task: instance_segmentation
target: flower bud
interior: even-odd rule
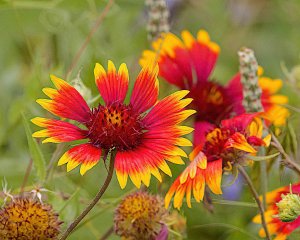
[[[279,212],[277,216],[282,222],[291,222],[293,221],[300,216],[300,199],[299,195],[291,193],[289,193],[285,195],[283,193],[281,196],[282,199],[277,203],[276,204],[278,208],[278,212]]]

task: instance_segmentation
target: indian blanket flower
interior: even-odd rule
[[[189,96],[195,99],[190,106],[198,111],[195,117],[195,133],[194,140],[204,138],[206,133],[211,129],[211,124],[217,125],[224,119],[244,113],[245,111],[242,105],[243,96],[243,92],[239,74],[235,75],[225,87],[210,78],[216,63],[220,51],[220,47],[216,43],[211,41],[208,33],[201,29],[197,34],[196,39],[188,30],[181,33],[182,40],[173,34],[169,33],[162,34],[162,37],[152,43],[153,50],[145,50],[139,64],[144,65],[150,60],[159,62],[159,76],[163,78],[168,82],[176,86],[181,89],[186,89],[190,91]],[[275,94],[280,88],[283,83],[279,80],[275,80],[265,77],[261,77],[259,81],[262,88],[262,101],[268,120],[276,125],[283,125],[288,115],[288,110],[280,105],[287,102],[287,97]]]
[[[121,236],[123,240],[124,239],[145,239],[149,240],[158,239],[162,233],[164,236],[167,229],[165,223],[166,219],[167,221],[168,214],[167,210],[163,207],[163,199],[158,196],[148,194],[148,193],[139,191],[129,195],[124,198],[118,206],[115,211],[114,220],[114,229],[117,235]]]
[[[175,181],[170,188],[165,198],[165,205],[168,207],[173,196],[174,196],[174,207],[180,209],[185,195],[188,207],[191,207],[191,193],[193,192],[194,199],[198,202],[202,200],[204,195],[205,186],[206,184],[214,194],[222,194],[221,181],[223,171],[231,171],[233,166],[237,163],[243,165],[247,165],[249,161],[247,155],[250,154],[255,155],[257,151],[256,148],[260,146],[269,146],[271,136],[269,135],[263,138],[263,126],[259,114],[244,114],[221,122],[221,127],[215,128],[206,135],[205,141],[199,143],[190,155],[189,158],[191,162]]]
[[[107,73],[101,65],[97,63],[94,70],[95,81],[104,103],[90,109],[88,105],[76,89],[60,78],[51,75],[51,79],[57,89],[44,88],[43,92],[51,99],[42,99],[36,100],[41,106],[53,114],[59,116],[62,120],[37,117],[31,121],[44,129],[34,133],[33,137],[46,137],[43,143],[47,142],[60,143],[83,139],[87,141],[74,146],[65,153],[58,161],[58,165],[67,164],[67,172],[81,164],[80,170],[81,176],[99,162],[101,155],[105,155],[114,148],[117,152],[114,165],[121,188],[126,187],[128,176],[138,188],[143,183],[148,187],[152,173],[161,182],[160,169],[171,177],[171,172],[166,160],[177,164],[184,164],[181,156],[186,157],[186,153],[177,146],[186,146],[191,145],[190,141],[181,136],[190,133],[193,129],[186,126],[180,126],[181,122],[194,113],[194,110],[187,110],[183,109],[193,100],[189,98],[183,99],[189,92],[185,90],[179,91],[158,101],[158,66],[150,64],[142,69],[135,82],[129,103],[124,102],[128,89],[129,80],[127,66],[123,63],[117,71],[113,63],[109,60]],[[65,119],[73,120],[79,124],[67,123]]]
[[[300,192],[300,183],[297,183],[290,186],[286,186],[279,188],[267,193],[266,196],[267,209],[265,211],[265,216],[269,233],[276,236],[273,240],[284,240],[295,230],[300,227],[300,216],[295,216],[294,220],[286,222],[287,218],[282,218],[280,215],[281,208],[292,208],[294,203],[290,197],[291,194],[299,196]],[[253,218],[253,223],[261,224],[261,218],[259,214]],[[265,237],[265,233],[263,229],[260,229],[259,236],[263,238]],[[289,200],[288,204],[282,201],[286,201]]]
[[[2,240],[17,239],[31,240],[34,239],[56,239],[60,232],[60,226],[62,222],[58,220],[58,214],[55,213],[50,205],[45,203],[41,203],[40,201],[25,197],[20,197],[12,200],[0,209],[0,237]]]

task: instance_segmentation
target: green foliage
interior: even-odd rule
[[[29,125],[28,121],[30,121],[24,116],[26,115],[22,114],[24,126],[28,142],[29,149],[31,157],[33,161],[35,167],[37,178],[38,176],[38,181],[41,183],[43,183],[46,177],[46,165],[44,157],[42,152],[36,140],[32,136],[32,132]]]

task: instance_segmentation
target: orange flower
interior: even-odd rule
[[[222,174],[223,170],[231,171],[232,166],[236,163],[243,164],[247,163],[247,154],[254,154],[258,151],[254,148],[258,146],[268,146],[270,143],[270,135],[269,135],[262,139],[262,122],[258,115],[259,114],[244,114],[234,118],[221,121],[221,128],[216,128],[207,134],[205,141],[199,144],[189,156],[191,163],[180,175],[175,181],[168,192],[165,198],[165,205],[168,207],[173,196],[174,196],[174,207],[179,209],[182,205],[183,198],[186,194],[187,205],[191,208],[191,191],[195,199],[198,202],[202,200],[204,195],[205,183],[209,187],[214,194],[222,194],[221,185]]]
[[[290,186],[286,186],[274,190],[266,194],[267,208],[265,212],[265,216],[269,233],[276,236],[273,240],[283,240],[287,239],[287,236],[291,234],[294,230],[300,227],[300,216],[293,221],[289,222],[284,222],[280,220],[278,215],[279,213],[277,204],[281,201],[283,196],[290,193]],[[295,194],[300,194],[300,183],[291,185],[291,192]],[[261,224],[261,218],[260,213],[253,218],[253,223]],[[265,237],[265,233],[263,229],[260,229],[259,236],[263,238]]]
[[[142,69],[135,82],[129,103],[124,103],[128,88],[129,80],[127,66],[123,63],[117,71],[113,63],[109,60],[107,73],[101,65],[97,63],[94,70],[96,84],[105,104],[90,109],[83,98],[76,89],[63,80],[52,75],[51,79],[57,89],[45,88],[44,92],[50,99],[40,99],[36,101],[44,108],[56,116],[77,121],[79,126],[60,120],[48,119],[39,117],[32,119],[33,123],[46,129],[33,133],[33,137],[47,137],[43,142],[68,142],[85,138],[86,142],[73,147],[60,158],[58,165],[67,164],[67,172],[81,164],[80,173],[84,174],[99,162],[101,155],[106,154],[112,149],[116,149],[115,169],[121,188],[126,187],[128,176],[138,188],[143,183],[148,187],[152,173],[161,182],[160,169],[171,177],[171,172],[165,160],[178,164],[183,164],[182,156],[186,157],[186,153],[177,146],[190,146],[191,142],[181,136],[189,133],[194,129],[178,125],[196,111],[184,109],[193,99],[183,99],[189,91],[179,91],[158,102],[158,66],[149,64]]]

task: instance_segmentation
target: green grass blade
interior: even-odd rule
[[[23,123],[25,130],[28,142],[29,150],[31,157],[33,161],[37,176],[39,181],[43,182],[45,180],[46,174],[46,166],[45,159],[39,146],[37,142],[32,136],[32,132],[29,125],[28,121],[23,113],[22,112]]]

